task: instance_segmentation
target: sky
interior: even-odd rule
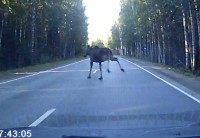
[[[120,0],[83,0],[83,4],[86,6],[86,10],[85,13],[88,18],[88,22],[89,26],[88,27],[88,32],[89,42],[91,45],[91,42],[96,40],[98,38],[104,40],[104,42],[106,42],[108,37],[110,34],[110,30],[111,28],[117,20],[119,16],[120,8]]]

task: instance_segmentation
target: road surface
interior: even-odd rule
[[[98,64],[94,64],[91,79],[87,79],[89,71],[89,59],[87,59],[71,64],[54,69],[5,82],[0,83],[0,128],[20,127],[31,126],[64,127],[107,127],[111,128],[116,127],[137,127],[143,125],[185,125],[198,122],[200,113],[200,101],[193,96],[187,93],[181,85],[175,85],[172,81],[164,79],[157,74],[153,73],[146,67],[139,66],[139,65],[120,58],[121,64],[125,70],[125,73],[120,71],[117,63],[111,61],[110,68],[111,72],[110,74],[106,72],[107,63],[103,63],[103,81],[98,80],[99,76]]]

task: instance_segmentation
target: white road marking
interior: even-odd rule
[[[180,92],[185,95],[197,102],[200,103],[200,100],[193,96],[189,94],[183,90],[177,87],[171,83],[154,74],[151,72],[136,64],[130,61],[123,58],[121,58],[121,59],[130,63],[136,66],[146,72],[150,74],[160,80],[172,87]]]
[[[94,75],[98,70],[99,69],[95,69],[93,72]]]
[[[37,73],[39,72],[17,72],[13,74],[17,75],[28,75]]]
[[[88,72],[90,70],[67,70],[65,71],[46,71],[46,73],[61,73],[74,72]]]
[[[31,127],[36,127],[37,126],[49,116],[56,110],[54,107],[53,109],[49,110],[35,121],[30,125],[28,126]]]
[[[123,68],[126,70],[138,70],[140,68]]]
[[[13,79],[6,81],[0,83],[0,85],[15,81],[27,78],[41,74],[45,73],[49,71],[51,71],[62,68],[76,64],[84,61],[88,59],[85,59],[83,60],[69,64],[55,68],[49,70],[43,71],[41,71],[37,73],[29,75],[22,77],[18,77],[20,78]]]
[[[46,71],[43,73],[62,73],[75,72],[87,72],[90,70],[67,70],[65,71]],[[23,72],[21,73],[15,73],[13,74],[20,75],[25,75],[38,73],[40,72]]]

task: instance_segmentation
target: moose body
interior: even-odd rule
[[[99,63],[100,73],[100,78],[98,79],[102,80],[103,79],[102,74],[102,65],[101,63],[105,61],[108,61],[107,68],[107,72],[111,73],[110,72],[109,67],[109,63],[110,59],[112,61],[116,61],[118,64],[122,72],[123,71],[124,73],[124,69],[121,66],[117,58],[113,56],[112,51],[108,48],[100,48],[96,46],[94,47],[90,47],[86,50],[86,54],[83,56],[87,57],[85,56],[90,56],[90,70],[88,78],[89,80],[91,77],[91,73],[93,65],[93,62],[95,62]]]

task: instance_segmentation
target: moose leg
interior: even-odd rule
[[[100,61],[99,64],[100,72],[100,76],[99,80],[102,80],[103,79],[102,74],[102,65]]]
[[[89,80],[91,77],[91,73],[93,65],[93,62],[91,60],[90,65],[90,70],[88,78]]]
[[[109,66],[110,60],[108,60],[107,65],[107,72],[110,73]]]
[[[125,71],[121,66],[118,60],[119,59],[115,57],[111,57],[111,59],[109,60],[113,61],[117,61],[118,64],[121,70],[121,71],[125,72]]]

